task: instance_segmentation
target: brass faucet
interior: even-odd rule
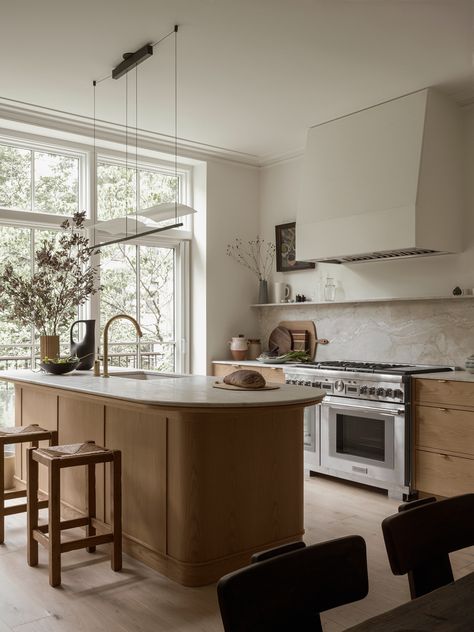
[[[139,337],[142,337],[142,331],[137,321],[131,316],[124,314],[119,314],[110,318],[107,322],[104,328],[103,337],[104,341],[103,346],[103,377],[109,377],[108,364],[108,332],[109,328],[113,321],[122,318],[130,321],[134,325],[136,330]]]

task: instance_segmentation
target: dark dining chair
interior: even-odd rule
[[[294,543],[254,555],[251,565],[224,576],[218,583],[217,589],[220,609],[225,632],[292,632],[298,630],[313,632],[322,632],[320,617],[321,612],[364,598],[368,592],[367,558],[365,540],[359,536],[350,536],[305,547],[304,543]]]
[[[388,517],[382,522],[384,540],[392,572],[396,575],[408,574],[411,598],[414,599],[454,581],[450,560],[449,553],[474,545],[474,494],[467,494],[438,501],[433,497],[403,504],[399,509],[399,513]]]

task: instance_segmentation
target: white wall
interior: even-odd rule
[[[442,256],[347,265],[317,264],[314,270],[286,273],[275,273],[275,280],[283,280],[291,285],[294,294],[301,293],[315,300],[322,300],[320,293],[326,276],[333,276],[337,283],[337,298],[352,299],[386,297],[449,295],[455,286],[474,288],[474,184],[472,176],[474,169],[474,109],[466,109],[464,113],[466,142],[465,153],[467,199],[465,222],[465,250],[459,254]],[[261,176],[261,232],[264,238],[274,239],[274,225],[295,220],[302,157],[263,168]]]
[[[198,197],[197,204],[205,196],[206,212],[195,215],[195,236],[192,246],[192,320],[193,324],[192,339],[192,372],[199,374],[210,373],[212,360],[230,357],[227,341],[240,333],[250,337],[258,334],[257,314],[249,308],[249,303],[257,301],[258,281],[252,274],[226,255],[226,246],[237,237],[247,240],[254,239],[258,233],[259,219],[258,207],[259,199],[259,168],[225,161],[208,160],[205,174],[200,170],[195,175],[195,184]]]
[[[272,329],[281,320],[310,319],[316,321],[318,336],[330,339],[330,345],[318,349],[317,356],[319,360],[365,360],[464,365],[465,358],[474,352],[474,300],[452,299],[439,301],[386,302],[343,304],[330,303],[318,306],[276,307],[259,308],[260,336],[266,342]],[[294,294],[302,293],[316,300],[322,300],[321,289],[327,275],[333,276],[338,283],[337,298],[346,299],[435,296],[450,296],[454,286],[474,289],[474,148],[474,108],[464,109],[466,208],[464,223],[465,248],[461,254],[350,265],[317,264],[316,269],[291,273],[274,273],[274,280],[283,280],[291,285]],[[274,239],[274,225],[295,220],[301,158],[263,168],[261,176],[261,233],[265,238]]]

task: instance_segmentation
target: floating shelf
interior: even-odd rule
[[[457,301],[470,299],[474,299],[474,295],[466,295],[458,296],[448,295],[446,296],[430,296],[408,297],[398,297],[394,298],[388,297],[358,299],[347,299],[331,301],[321,301],[317,302],[311,301],[287,303],[277,303],[255,304],[250,305],[250,307],[258,308],[263,307],[291,307],[314,306],[343,304],[366,303],[402,302],[409,301],[435,301],[444,300]]]

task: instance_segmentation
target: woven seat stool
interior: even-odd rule
[[[58,437],[57,431],[51,431],[45,429],[36,424],[26,426],[4,427],[0,427],[0,543],[4,543],[5,527],[4,529],[5,516],[25,512],[27,508],[26,504],[15,505],[6,507],[5,502],[12,499],[26,498],[27,494],[26,489],[17,489],[10,491],[4,491],[4,449],[5,445],[14,445],[29,442],[31,446],[38,447],[39,441],[45,440],[49,441],[50,446],[56,446]],[[38,508],[47,507],[49,501],[45,500],[38,500]]]
[[[28,564],[35,567],[38,563],[38,542],[48,550],[49,558],[49,582],[52,587],[61,585],[61,554],[69,551],[85,548],[92,553],[97,545],[111,543],[111,567],[115,572],[122,569],[121,481],[121,451],[101,447],[92,442],[36,449],[32,448],[28,449],[28,552]],[[61,520],[60,511],[60,469],[86,465],[86,516],[70,520]],[[110,462],[111,486],[111,528],[96,519],[96,498],[95,465]],[[49,508],[48,525],[38,526],[38,463],[45,465],[48,469],[48,484]],[[61,531],[76,527],[86,527],[86,537],[65,542],[61,542]],[[97,536],[97,531],[103,532]]]

